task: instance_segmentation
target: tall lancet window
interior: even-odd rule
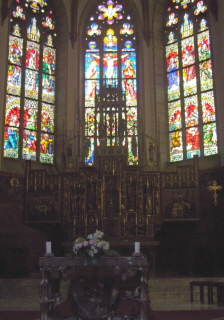
[[[131,17],[122,5],[114,1],[106,1],[98,6],[90,17],[88,25],[86,29],[85,52],[85,135],[86,151],[85,163],[91,166],[94,162],[94,158],[97,152],[97,148],[116,147],[123,147],[127,153],[127,160],[129,165],[134,165],[138,164],[138,139],[137,116],[137,97],[136,42],[135,31]]]
[[[167,96],[168,104],[169,134],[170,158],[171,162],[179,161],[193,158],[194,155],[201,156],[210,156],[218,153],[215,102],[213,87],[213,77],[212,56],[209,25],[208,8],[206,1],[186,0],[169,0],[167,9],[165,33],[166,45]]]
[[[4,157],[16,159],[32,160],[50,164],[54,163],[54,126],[55,104],[55,84],[56,54],[55,41],[56,43],[55,23],[51,6],[52,0],[40,0],[36,1],[26,0],[14,0],[12,8],[10,24],[8,64],[7,87],[5,114],[4,153]]]

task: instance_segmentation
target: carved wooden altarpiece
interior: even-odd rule
[[[61,219],[61,199],[62,179],[61,175],[47,175],[45,170],[31,170],[31,162],[27,161],[25,181],[25,218],[26,223],[30,224],[49,223],[60,223]]]
[[[139,166],[126,166],[126,158],[125,149],[121,147],[106,147],[97,149],[96,164],[94,167],[83,167],[79,168],[79,172],[72,174],[70,173],[63,176],[63,189],[62,224],[69,226],[69,232],[71,237],[84,236],[95,231],[97,229],[102,229],[109,240],[133,239],[137,237],[143,240],[152,240],[156,229],[161,222],[160,187],[161,175],[159,171],[146,172]]]
[[[182,221],[199,220],[200,216],[199,212],[200,212],[198,197],[199,187],[199,178],[198,163],[198,159],[196,156],[193,161],[193,165],[178,167],[176,172],[164,173],[162,177],[162,195],[163,201],[162,200],[163,221]]]

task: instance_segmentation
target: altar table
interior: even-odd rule
[[[46,257],[40,257],[39,264],[42,277],[40,285],[40,306],[41,320],[60,319],[51,315],[55,306],[60,305],[61,301],[60,286],[60,281],[69,279],[81,269],[91,265],[91,260],[87,261],[85,258],[44,256]],[[140,293],[137,295],[133,295],[123,298],[138,301],[140,308],[138,319],[145,320],[153,319],[153,316],[149,312],[148,281],[149,262],[145,256],[133,256],[131,257],[103,257],[93,262],[92,267],[97,268],[107,268],[118,277],[119,277],[120,281],[125,280],[130,276],[134,276],[138,284],[135,292]],[[88,319],[97,319],[97,317],[91,317]],[[73,319],[82,319],[82,317],[78,318]],[[124,317],[124,319],[128,319],[128,317]]]

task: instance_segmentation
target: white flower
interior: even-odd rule
[[[93,236],[94,236],[95,239],[101,239],[103,237],[104,233],[102,231],[98,230],[96,230],[96,231]]]
[[[92,258],[94,256],[94,252],[90,250],[89,253],[89,254]]]
[[[78,250],[79,249],[79,245],[77,244],[75,244],[74,247],[75,250]]]
[[[109,248],[109,243],[107,242],[103,242],[102,245],[103,246],[103,250],[107,251]]]
[[[109,249],[109,244],[107,241],[101,240],[104,234],[102,231],[98,230],[93,234],[88,234],[87,239],[81,238],[81,237],[76,240],[75,241],[73,247],[74,254],[78,257],[79,253],[82,255],[90,255],[88,256],[93,257],[96,255],[100,254],[104,255],[104,251],[110,250]]]

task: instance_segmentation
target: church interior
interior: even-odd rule
[[[53,255],[57,257],[66,255],[72,248],[74,240],[100,230],[104,233],[104,237],[121,256],[130,256],[133,252],[135,242],[140,242],[142,253],[148,258],[150,265],[150,274],[201,277],[222,277],[224,273],[224,211],[224,114],[223,110],[224,92],[223,88],[224,78],[224,2],[220,0],[123,0],[117,1],[89,0],[0,0],[1,13],[0,36],[0,120],[2,127],[0,136],[0,277],[5,278],[25,276],[39,272],[39,258],[45,255],[46,242],[51,242]]]

